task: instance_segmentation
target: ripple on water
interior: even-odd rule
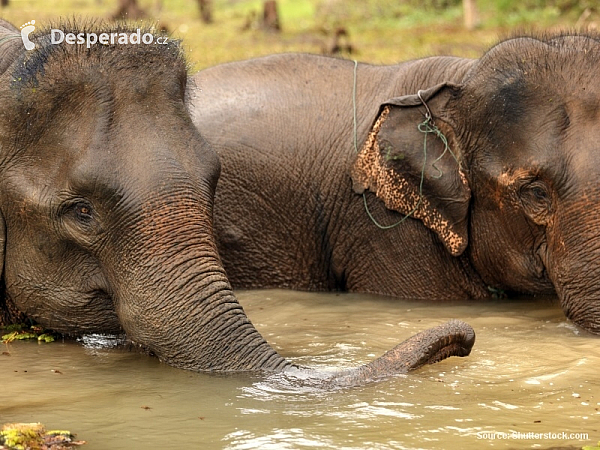
[[[520,448],[580,447],[600,441],[597,422],[600,417],[600,382],[597,369],[600,365],[600,340],[583,332],[578,335],[557,305],[537,300],[432,304],[352,294],[316,294],[279,291],[240,293],[239,300],[261,333],[285,356],[296,363],[315,368],[326,375],[334,370],[362,365],[413,334],[452,318],[460,318],[473,325],[478,337],[469,358],[452,358],[409,374],[358,388],[335,391],[323,390],[323,378],[299,374],[258,375],[238,374],[200,374],[173,369],[153,359],[119,346],[119,337],[88,336],[78,344],[60,341],[49,345],[20,342],[7,345],[0,356],[0,371],[4,389],[0,389],[0,420],[5,421],[43,421],[48,427],[71,429],[88,442],[86,450],[146,448],[275,449],[329,448],[344,449],[443,449]],[[512,432],[589,432],[589,439],[493,440],[489,435]]]
[[[126,339],[125,335],[118,335],[96,334],[87,334],[77,339],[77,341],[82,343],[85,348],[92,349],[108,349],[113,348],[126,343]]]

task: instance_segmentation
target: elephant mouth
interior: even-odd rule
[[[86,312],[84,317],[80,316],[76,323],[72,323],[69,319],[63,324],[54,324],[50,327],[55,331],[68,335],[80,336],[91,333],[100,333],[119,334],[124,332],[117,316],[113,296],[105,290],[100,288],[94,288],[80,294],[77,309],[83,308]]]

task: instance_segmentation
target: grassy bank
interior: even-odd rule
[[[559,3],[537,2],[531,0],[529,4],[507,0],[478,0],[481,26],[473,31],[466,31],[462,24],[462,8],[460,2],[441,8],[421,6],[437,3],[403,0],[278,0],[282,33],[264,32],[258,25],[262,0],[214,0],[214,24],[206,25],[201,22],[196,0],[138,0],[140,5],[149,15],[151,21],[157,21],[168,28],[175,36],[183,39],[191,62],[198,69],[222,62],[287,51],[321,53],[330,41],[334,29],[342,27],[349,32],[349,42],[354,49],[351,58],[374,63],[391,63],[436,54],[444,54],[475,57],[500,38],[509,34],[515,29],[528,30],[555,28],[573,28],[581,16],[581,8],[563,9]],[[10,5],[0,10],[0,15],[18,26],[33,19],[42,25],[59,16],[107,17],[118,8],[116,0],[10,0]],[[589,26],[595,17],[592,13],[582,25]]]

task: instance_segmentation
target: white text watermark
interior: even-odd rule
[[[505,432],[483,431],[477,433],[477,439],[496,440],[585,440],[585,441],[589,440],[589,433],[556,432]]]
[[[51,44],[56,45],[63,43],[74,45],[85,45],[88,49],[93,45],[99,44],[104,45],[112,45],[119,44],[123,45],[132,44],[141,44],[150,45],[154,43],[159,44],[165,44],[169,41],[167,36],[160,36],[156,37],[152,34],[147,32],[143,34],[139,28],[135,32],[129,33],[122,32],[100,33],[87,33],[83,32],[77,33],[65,33],[61,30],[57,29],[51,29]]]
[[[168,43],[168,36],[161,35],[155,36],[149,32],[144,32],[142,35],[142,30],[138,28],[136,31],[124,32],[78,32],[80,33],[65,32],[59,29],[51,29],[50,34],[51,44],[56,45],[64,43],[71,45],[85,45],[88,49],[93,45],[109,45],[146,44],[144,45],[156,44],[163,45]],[[31,20],[21,26],[20,36],[27,51],[35,49],[36,44],[29,39],[30,34],[36,29],[35,20]]]

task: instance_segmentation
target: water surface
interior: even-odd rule
[[[327,371],[365,363],[417,332],[456,317],[473,325],[478,336],[471,357],[450,359],[409,374],[366,386],[328,393],[297,384],[279,376],[199,374],[171,368],[152,358],[119,346],[102,345],[90,338],[84,344],[67,341],[48,344],[19,341],[3,347],[0,357],[0,423],[39,421],[54,429],[69,429],[88,442],[84,449],[161,449],[165,448],[284,449],[334,448],[345,449],[549,448],[555,446],[579,448],[600,441],[600,340],[572,326],[552,299],[507,300],[478,303],[422,303],[353,294],[321,294],[280,291],[248,291],[237,294],[252,321],[269,342],[293,362]],[[588,438],[569,434],[588,433]]]

